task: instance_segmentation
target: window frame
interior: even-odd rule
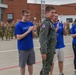
[[[13,13],[7,13],[7,21],[13,21],[14,19],[14,14]],[[11,14],[12,15],[10,19],[9,15]]]
[[[67,21],[68,19],[71,24],[73,22],[73,18],[66,18]]]

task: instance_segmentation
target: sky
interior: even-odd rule
[[[76,3],[76,0],[45,0],[45,3],[48,4],[58,5],[70,3]],[[27,0],[28,3],[41,3],[41,0]]]

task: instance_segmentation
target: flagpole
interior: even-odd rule
[[[45,0],[41,0],[41,23],[45,18]]]

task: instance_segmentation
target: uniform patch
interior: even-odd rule
[[[42,28],[45,28],[46,27],[44,23],[42,26]]]

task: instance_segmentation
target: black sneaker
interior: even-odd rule
[[[63,72],[62,75],[64,75]]]
[[[60,75],[64,75],[63,72],[62,74],[58,74]]]
[[[74,71],[74,75],[76,75],[76,71]]]

